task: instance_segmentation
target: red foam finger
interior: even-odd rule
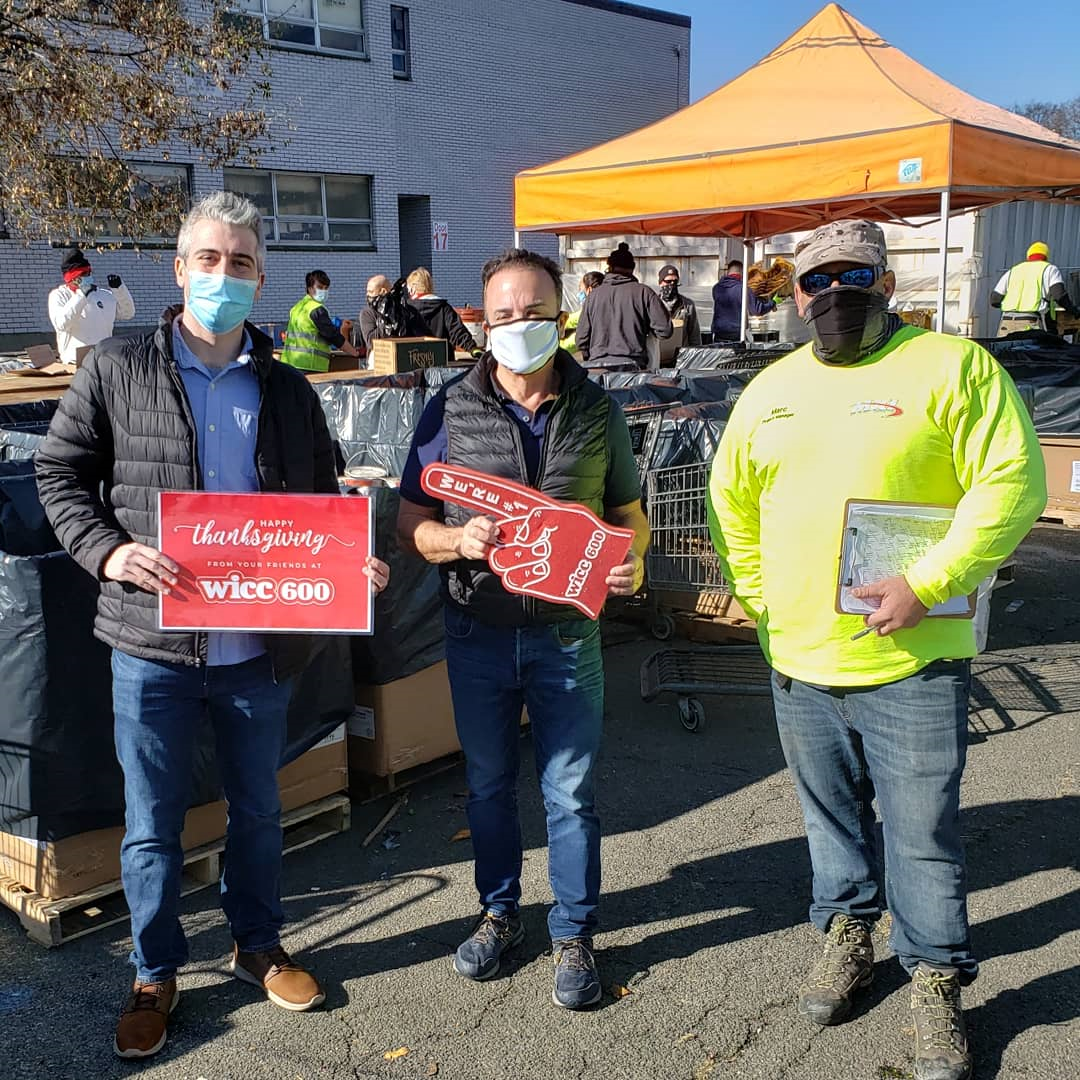
[[[582,505],[554,501],[528,487],[461,467],[438,464],[426,466],[420,479],[424,490],[435,498],[477,510],[498,522],[498,545],[488,553],[488,563],[509,591],[573,606],[591,618],[598,617],[609,591],[607,578],[614,568],[625,565],[634,535],[632,530],[611,527]],[[632,573],[623,579],[621,587],[629,590],[632,586]]]
[[[426,493],[437,499],[474,509],[497,520],[520,516],[540,507],[560,505],[527,486],[460,466],[434,463],[425,467],[421,475],[421,486]]]

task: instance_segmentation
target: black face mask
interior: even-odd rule
[[[660,298],[666,302],[670,302],[674,300],[678,297],[678,283],[672,284],[661,284],[659,291]]]
[[[802,319],[813,331],[815,355],[826,364],[851,365],[878,349],[889,336],[889,321],[887,317],[887,299],[883,294],[851,286],[839,286],[822,292],[811,298]]]

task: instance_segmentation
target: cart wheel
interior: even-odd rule
[[[678,706],[681,723],[685,730],[692,733],[700,732],[703,728],[705,723],[705,713],[701,702],[695,698],[678,698]]]
[[[674,619],[670,615],[662,614],[655,617],[650,626],[651,632],[655,639],[662,641],[668,641],[674,634],[676,625]]]

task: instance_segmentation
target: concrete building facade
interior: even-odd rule
[[[456,304],[479,304],[481,264],[513,241],[513,177],[518,171],[575,152],[663,117],[689,102],[690,18],[613,0],[415,0],[400,5],[384,0],[237,0],[237,7],[264,25],[272,74],[272,135],[260,150],[258,170],[212,170],[185,158],[182,146],[167,147],[168,158],[143,161],[148,180],[185,183],[194,198],[226,186],[253,194],[271,217],[266,287],[253,313],[254,321],[283,323],[292,304],[302,295],[305,272],[323,268],[332,279],[330,310],[353,318],[362,304],[365,280],[375,272],[394,277],[421,264],[431,267],[438,293]],[[58,283],[62,246],[0,238],[0,345],[48,339],[47,293]],[[172,270],[172,245],[89,252],[99,279],[116,272],[130,286],[138,309],[134,325],[149,326],[178,296]],[[558,255],[555,237],[529,237],[533,247]]]

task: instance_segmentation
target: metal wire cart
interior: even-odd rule
[[[645,496],[652,539],[646,562],[647,585],[652,614],[651,631],[658,640],[669,640],[675,629],[674,613],[681,612],[720,615],[730,607],[732,599],[710,536],[705,512],[710,464],[699,462],[650,470],[645,478]]]
[[[734,603],[709,533],[706,503],[710,464],[701,462],[648,471],[645,490],[652,540],[646,563],[648,590],[652,615],[651,631],[660,640],[668,640],[675,631],[674,613],[685,612],[723,616]],[[681,724],[692,733],[701,729],[706,715],[697,694],[768,694],[770,670],[757,645],[719,645],[662,649],[645,660],[641,669],[641,694],[648,703],[664,692],[675,693]]]
[[[657,651],[643,662],[640,673],[642,700],[651,702],[664,692],[675,693],[681,725],[689,732],[700,732],[705,722],[704,707],[696,694],[728,694],[762,696],[770,694],[769,680],[772,673],[757,645],[716,645],[665,649]]]

